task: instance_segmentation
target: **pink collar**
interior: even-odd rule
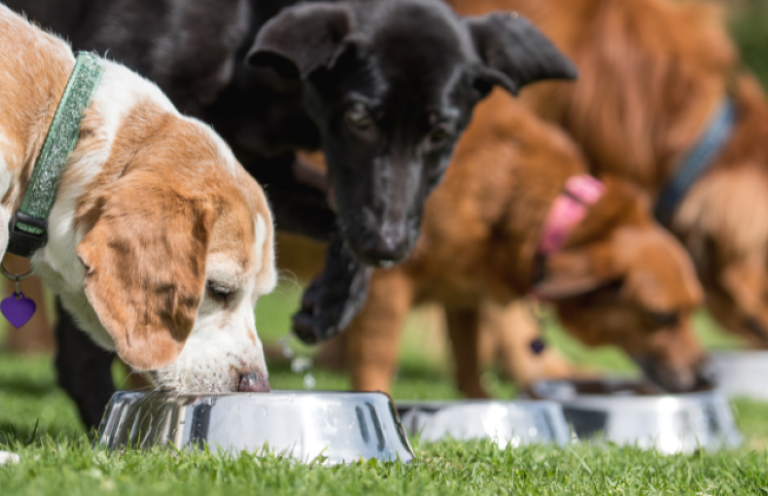
[[[539,242],[539,254],[548,255],[560,251],[563,247],[574,229],[581,223],[586,216],[589,207],[597,203],[604,194],[604,185],[594,177],[585,174],[568,177],[562,191],[554,201],[546,219]]]

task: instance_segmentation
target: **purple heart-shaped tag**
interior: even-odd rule
[[[16,328],[20,328],[30,320],[36,311],[36,303],[31,299],[25,297],[23,293],[15,293],[0,302],[0,311],[11,324]]]

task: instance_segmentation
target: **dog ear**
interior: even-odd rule
[[[258,34],[254,44],[245,59],[251,65],[263,67],[272,67],[283,77],[300,77],[304,79],[320,67],[332,68],[339,57],[350,45],[344,41],[352,30],[352,15],[345,5],[308,4],[291,7],[285,10],[265,24]]]
[[[537,81],[549,79],[564,79],[571,80],[577,77],[577,69],[569,59],[557,49],[547,37],[525,18],[515,13],[505,13],[495,12],[482,16],[465,18],[472,36],[475,47],[484,65],[481,71],[481,78],[492,85],[499,85],[515,96],[523,86]]]
[[[205,286],[205,263],[215,209],[206,203],[180,197],[161,187],[148,188],[128,176],[117,183],[97,203],[91,215],[93,226],[77,246],[76,252],[86,269],[84,288],[86,296],[101,322],[114,341],[118,355],[133,368],[139,370],[155,370],[171,363],[177,358],[192,330]],[[137,199],[137,191],[143,191],[141,199]]]
[[[608,247],[599,245],[593,247],[556,253],[548,256],[545,263],[544,278],[534,287],[533,294],[548,300],[557,300],[574,296],[594,290],[619,277],[619,272],[616,268]]]

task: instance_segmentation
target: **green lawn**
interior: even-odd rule
[[[731,31],[740,51],[744,64],[757,74],[764,84],[768,83],[768,58],[766,54],[768,50],[768,3],[764,0],[751,0],[733,11],[731,18]]]
[[[768,492],[768,421],[768,405],[744,400],[734,402],[737,419],[747,441],[737,452],[701,453],[694,456],[667,456],[614,446],[575,445],[563,449],[541,446],[502,450],[490,442],[447,442],[430,445],[414,442],[418,461],[409,465],[365,463],[339,467],[303,466],[285,459],[247,454],[232,459],[206,453],[128,452],[116,454],[92,450],[69,399],[56,388],[50,358],[0,355],[0,448],[21,453],[22,464],[0,468],[0,496],[57,494],[80,495],[103,493],[126,494],[313,494],[571,494],[760,494]],[[417,314],[409,323],[403,346],[404,357],[395,388],[395,399],[456,398],[442,349],[423,357],[423,338],[418,331],[423,323]],[[625,373],[634,370],[628,360],[617,350],[586,350],[547,321],[547,339],[575,361]],[[297,292],[283,287],[260,303],[257,314],[258,327],[267,342],[276,343],[287,328],[289,315],[297,303]],[[304,388],[304,373],[293,373],[288,365],[279,361],[270,367],[272,386],[277,389]],[[349,387],[346,376],[312,369],[317,389],[343,389]],[[734,347],[703,315],[697,323],[705,341],[711,345]],[[495,395],[509,398],[515,389],[490,370]],[[116,383],[124,381],[116,367]],[[298,352],[310,354],[305,347]]]

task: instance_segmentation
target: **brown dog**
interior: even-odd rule
[[[750,75],[736,73],[737,55],[715,6],[665,0],[452,0],[459,12],[474,14],[491,10],[517,10],[535,20],[580,67],[580,81],[570,85],[550,84],[523,95],[537,113],[562,125],[582,147],[595,172],[612,172],[628,177],[655,194],[675,175],[683,157],[697,145],[723,100],[729,95],[736,107],[736,120],[730,138],[673,212],[671,227],[688,248],[705,289],[708,308],[721,324],[749,340],[755,346],[768,348],[768,221],[768,101],[760,87]]]
[[[413,255],[400,267],[375,272],[366,306],[348,331],[349,357],[355,388],[363,390],[389,390],[397,359],[398,337],[405,315],[415,302],[436,301],[445,306],[449,332],[453,345],[459,389],[472,398],[486,395],[479,380],[477,359],[479,307],[489,301],[505,304],[519,299],[532,290],[553,302],[565,327],[589,345],[616,344],[633,356],[654,381],[671,391],[689,390],[703,381],[705,358],[690,328],[689,315],[701,300],[701,291],[689,260],[678,243],[650,218],[644,194],[626,182],[607,177],[604,195],[588,211],[561,249],[541,257],[541,232],[551,208],[570,179],[583,173],[586,165],[574,145],[560,131],[544,123],[512,99],[498,93],[476,109],[476,117],[460,144],[444,181],[428,202],[422,237]]]

